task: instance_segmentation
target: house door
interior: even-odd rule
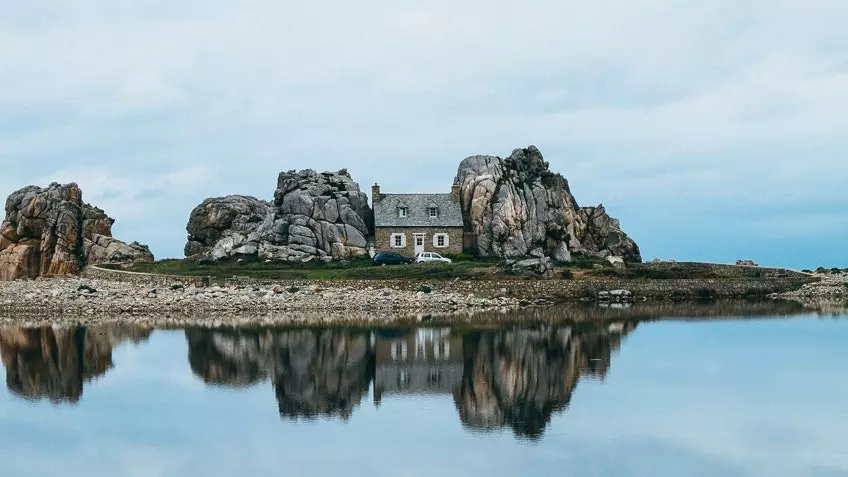
[[[424,244],[425,234],[414,234],[414,252],[416,255],[424,252]]]

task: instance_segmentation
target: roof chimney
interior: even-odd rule
[[[451,194],[451,198],[453,202],[459,203],[460,201],[460,185],[458,184],[454,184],[452,185]]]
[[[381,200],[381,192],[379,184],[375,183],[372,187],[372,206]]]

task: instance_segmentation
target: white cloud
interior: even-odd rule
[[[396,189],[446,189],[460,158],[473,153],[506,154],[515,147],[537,143],[554,168],[567,174],[581,202],[623,204],[645,200],[672,202],[749,201],[757,203],[846,203],[838,188],[848,173],[848,143],[841,120],[848,105],[848,43],[841,20],[848,15],[848,4],[835,0],[801,3],[794,0],[696,3],[665,0],[578,2],[437,1],[428,3],[373,1],[337,4],[203,1],[84,2],[7,5],[0,21],[0,109],[0,164],[11,169],[0,193],[61,171],[122,176],[127,197],[137,197],[138,204],[118,204],[119,210],[151,215],[137,218],[151,221],[163,200],[186,213],[207,194],[240,193],[269,197],[277,171],[296,168],[350,169],[363,186],[377,180]],[[206,184],[194,184],[185,191],[161,184],[163,171],[207,169]],[[173,230],[171,243],[152,245],[177,251],[185,233]],[[77,181],[97,183],[97,178],[73,177]]]

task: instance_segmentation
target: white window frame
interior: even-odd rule
[[[450,244],[449,234],[443,233],[437,233],[433,235],[433,246],[436,248],[442,248],[440,249],[448,248]],[[439,246],[439,237],[444,238],[444,244]]]
[[[392,233],[390,236],[390,248],[406,248],[406,235],[402,233]],[[397,245],[397,239],[400,238],[400,245]]]
[[[408,217],[408,207],[404,206],[398,206],[397,211],[399,219],[400,218],[404,218]]]
[[[439,211],[438,207],[432,206],[428,208],[428,213],[430,218],[438,218],[439,212]]]

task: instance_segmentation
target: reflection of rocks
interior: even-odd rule
[[[373,353],[367,334],[363,333],[326,329],[242,331],[205,329],[186,331],[189,347],[189,359],[194,372],[210,383],[240,386],[255,383],[269,376],[274,386],[281,416],[310,418],[320,415],[348,417],[367,392],[373,375]]]
[[[281,416],[292,417],[338,416],[346,419],[367,393],[373,379],[374,384],[373,399],[378,406],[383,399],[421,395],[453,395],[462,422],[469,427],[481,429],[512,428],[519,436],[541,436],[553,413],[566,408],[579,378],[583,376],[604,378],[609,369],[612,353],[618,349],[622,337],[636,326],[631,321],[603,325],[579,327],[542,325],[537,328],[463,333],[446,328],[427,328],[365,332],[331,329],[274,330],[194,329],[186,332],[192,370],[210,384],[242,386],[270,379],[274,387]]]
[[[247,386],[257,383],[267,378],[267,374],[263,368],[264,360],[261,355],[260,346],[260,335],[256,333],[244,333],[232,331],[215,331],[207,329],[194,329],[185,331],[189,349],[189,360],[192,371],[209,384],[217,384],[236,387]]]
[[[279,335],[274,348],[275,366],[273,374],[279,408],[281,415],[312,417],[316,415],[338,415],[347,418],[367,392],[373,373],[373,358],[367,335],[342,333],[330,330],[319,332],[305,330]]]
[[[82,395],[84,383],[104,374],[113,366],[112,349],[126,340],[136,341],[147,339],[151,330],[127,325],[106,325],[97,327],[57,328],[9,328],[0,330],[0,349],[6,372],[7,387],[16,394],[29,399],[47,398],[55,402],[67,401],[76,402]]]
[[[455,392],[455,399],[462,422],[475,429],[494,429],[509,426],[520,436],[537,437],[541,435],[554,412],[561,411],[568,406],[573,391],[581,374],[604,377],[609,367],[612,351],[618,348],[622,334],[630,331],[634,325],[618,326],[578,332],[575,328],[545,326],[535,329],[524,329],[467,335],[464,339],[465,368],[461,388]]]

